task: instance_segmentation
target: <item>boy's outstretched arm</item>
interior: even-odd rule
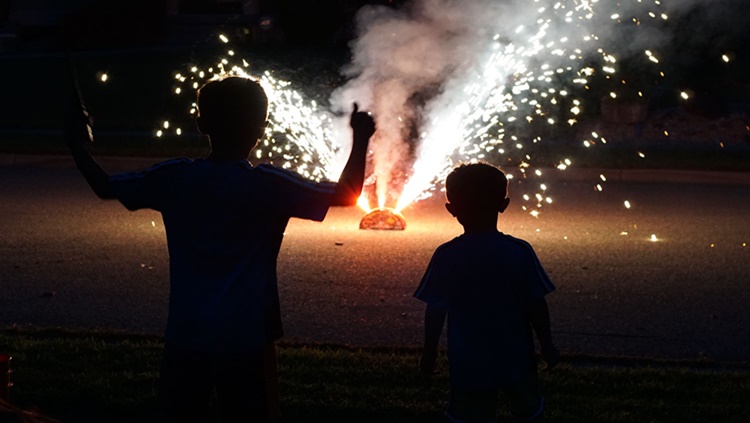
[[[87,144],[93,141],[93,136],[91,130],[90,114],[83,103],[74,80],[72,80],[70,93],[66,110],[64,137],[76,164],[78,168],[96,195],[102,199],[111,199],[115,198],[109,186],[109,175],[96,161],[88,150]]]
[[[560,362],[560,355],[552,340],[551,333],[549,312],[546,300],[543,298],[530,306],[529,315],[530,322],[540,344],[542,355],[549,369],[555,366]]]
[[[436,370],[437,349],[447,313],[445,310],[432,306],[428,303],[425,313],[424,325],[425,327],[425,336],[423,353],[420,362],[420,369],[423,374],[433,374]]]
[[[353,130],[353,145],[351,153],[337,184],[330,205],[333,206],[350,206],[356,204],[361,193],[364,181],[364,177],[368,144],[370,138],[375,131],[375,125],[372,116],[365,112],[359,112],[356,102],[350,120],[350,124]]]

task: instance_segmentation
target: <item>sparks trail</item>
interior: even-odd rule
[[[250,63],[246,60],[238,57],[230,48],[223,57],[219,57],[216,63],[201,66],[195,65],[174,73],[176,86],[172,88],[175,95],[184,95],[187,90],[193,93],[209,80],[229,76],[239,76],[252,78],[258,80],[266,92],[269,102],[269,120],[265,137],[254,151],[255,159],[265,162],[270,162],[287,169],[291,169],[310,179],[318,181],[325,179],[332,180],[337,179],[345,163],[347,151],[342,151],[342,147],[338,142],[340,129],[333,114],[321,109],[315,101],[309,101],[299,92],[291,88],[291,83],[274,77],[269,70],[255,75],[249,73]],[[170,127],[169,120],[164,120],[163,127],[156,130],[156,136],[161,138]],[[197,114],[197,105],[193,100],[186,111],[193,117]],[[221,33],[219,38],[227,43],[229,39]],[[180,128],[176,128],[174,135],[180,135]]]

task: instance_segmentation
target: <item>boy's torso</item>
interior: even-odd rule
[[[446,283],[448,322],[448,343],[452,384],[456,386],[493,388],[514,383],[522,377],[529,365],[533,350],[533,342],[526,311],[530,303],[544,296],[546,289],[538,286],[548,281],[531,247],[525,241],[497,232],[485,234],[463,235],[443,245],[437,250],[433,259],[436,264],[434,279],[439,283]]]
[[[166,229],[170,258],[170,307],[166,335],[167,341],[179,347],[201,351],[227,351],[250,350],[282,335],[276,279],[276,261],[287,222],[291,216],[322,220],[328,207],[325,198],[314,191],[317,186],[285,171],[268,166],[253,168],[248,162],[216,163],[201,159],[168,161],[140,175],[123,176],[119,197],[129,209],[148,207],[161,211]]]

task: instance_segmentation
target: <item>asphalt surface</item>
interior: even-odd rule
[[[549,296],[554,339],[565,353],[685,359],[702,358],[750,362],[750,221],[750,175],[745,173],[590,170],[558,172],[550,169],[543,177],[554,200],[537,220],[521,210],[523,185],[511,186],[511,209],[500,217],[500,229],[531,242],[558,289]],[[27,325],[110,328],[160,333],[164,327],[167,303],[168,260],[163,225],[156,211],[127,212],[119,203],[98,201],[66,157],[0,156],[0,325]],[[358,230],[358,222],[364,212],[356,208],[333,208],[324,222],[291,221],[279,257],[280,294],[287,341],[357,345],[416,346],[421,345],[423,304],[411,297],[435,247],[461,233],[461,228],[444,209],[440,199],[422,201],[404,211],[408,228],[399,232]],[[113,171],[142,167],[155,160],[104,159],[105,166]],[[592,189],[598,182],[604,186],[602,193]],[[598,177],[602,172],[608,177],[604,184]],[[624,199],[633,204],[629,210],[623,205]]]

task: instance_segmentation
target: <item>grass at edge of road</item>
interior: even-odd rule
[[[65,422],[153,421],[156,407],[155,390],[163,341],[159,336],[94,330],[38,329],[0,329],[0,352],[12,355],[12,401],[23,408],[34,407]],[[750,422],[746,400],[750,395],[750,369],[720,369],[688,362],[665,364],[659,361],[641,360],[626,366],[596,362],[583,366],[568,363],[540,375],[547,402],[546,422]],[[284,422],[310,421],[371,422],[387,420],[393,422],[439,422],[447,391],[447,376],[445,371],[434,377],[421,376],[416,368],[419,352],[413,349],[397,348],[351,348],[343,346],[286,344],[279,346],[280,378]],[[440,365],[445,369],[446,360],[443,354]]]

